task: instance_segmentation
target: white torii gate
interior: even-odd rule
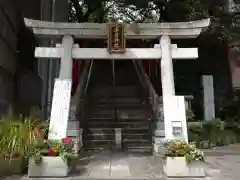
[[[61,58],[61,65],[59,79],[56,80],[54,88],[53,100],[51,114],[49,139],[60,139],[67,136],[67,126],[69,113],[72,72],[72,59],[108,59],[112,60],[137,59],[161,59],[161,73],[164,114],[165,138],[170,139],[174,138],[173,129],[181,129],[185,140],[188,141],[187,132],[184,97],[175,96],[174,80],[172,59],[194,59],[198,58],[198,48],[179,48],[175,45],[171,45],[171,38],[185,39],[190,38],[195,38],[201,33],[203,29],[208,27],[210,23],[210,19],[206,19],[198,21],[189,22],[167,23],[155,23],[151,24],[147,23],[136,24],[139,29],[138,35],[134,32],[131,24],[125,24],[125,37],[128,39],[160,39],[160,43],[156,44],[154,48],[132,48],[126,49],[126,52],[122,54],[109,54],[106,48],[80,48],[74,44],[74,38],[97,39],[107,39],[107,24],[87,23],[60,23],[39,21],[35,20],[25,19],[25,24],[29,27],[33,28],[33,32],[37,35],[44,36],[49,36],[52,38],[60,38],[63,36],[61,45],[57,45],[55,48],[41,47],[37,47],[35,51],[35,57],[44,58]]]

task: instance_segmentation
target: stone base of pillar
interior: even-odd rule
[[[162,149],[160,145],[153,143],[153,155],[156,156],[160,155],[162,151]]]
[[[165,133],[164,126],[164,122],[160,121],[155,123],[156,129],[157,127],[159,128],[163,128],[161,129],[157,129],[153,131],[153,138],[152,136],[153,142],[153,155],[162,155],[163,151],[163,144],[165,140]]]
[[[78,131],[78,135],[75,139],[75,141],[73,138],[74,147],[74,151],[76,154],[79,153],[79,152],[83,145],[82,138],[83,130],[81,127]]]
[[[163,144],[165,140],[165,138],[163,137],[159,137],[153,136],[153,155],[158,155],[162,156],[163,155],[164,147],[163,149]]]
[[[79,139],[75,138],[71,139],[73,140],[73,151],[75,154],[79,154],[78,153],[80,149],[80,144]]]
[[[164,130],[164,121],[157,121],[159,122],[155,122],[155,128],[158,130]]]
[[[75,130],[68,130],[68,137],[72,137],[73,143],[73,149],[74,153],[75,153],[77,154],[80,150],[82,147],[82,137],[83,129],[79,128],[81,129]]]
[[[121,149],[122,147],[122,129],[120,128],[115,128],[115,137],[116,147],[117,149]]]
[[[83,129],[81,127],[79,130],[79,136],[80,134],[79,138],[80,148],[82,148],[83,144],[83,137],[82,139],[83,135]]]

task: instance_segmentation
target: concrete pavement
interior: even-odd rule
[[[141,180],[156,179],[161,180],[170,179],[166,177],[162,171],[162,165],[160,157],[152,156],[150,154],[138,153],[115,152],[110,150],[106,150],[101,152],[91,154],[85,157],[80,159],[76,168],[68,177],[63,179],[79,180],[86,179],[102,180],[100,179],[128,180],[132,179]],[[171,179],[192,180],[203,180],[201,179],[210,180],[239,180],[240,174],[240,144],[230,145],[230,146],[214,148],[214,149],[205,150],[206,158],[206,164],[204,165],[207,176],[206,178],[171,178]],[[10,177],[7,179],[14,180],[30,180],[27,176],[20,177],[16,176],[14,177]],[[36,178],[40,180],[47,179],[48,178]],[[55,178],[51,178],[51,180],[55,180]]]

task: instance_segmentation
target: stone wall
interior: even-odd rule
[[[9,105],[12,107],[16,104],[22,104],[22,102],[26,102],[29,98],[26,89],[31,90],[31,83],[22,83],[26,76],[26,73],[22,73],[20,69],[29,69],[33,71],[30,76],[37,76],[37,73],[34,74],[34,60],[33,51],[31,46],[33,46],[33,42],[30,42],[29,37],[34,35],[30,34],[32,33],[26,34],[26,30],[29,31],[24,24],[23,16],[36,19],[40,18],[40,0],[30,1],[32,0],[1,0],[0,5],[0,66],[0,109],[3,110],[0,114],[1,115]],[[19,69],[20,65],[23,68]],[[22,43],[26,41],[26,44]],[[23,92],[26,92],[24,95]],[[36,81],[36,77],[34,81]],[[21,102],[18,101],[21,100]]]
[[[7,104],[13,104],[14,100],[14,83],[13,78],[16,71],[17,63],[17,38],[21,25],[23,22],[21,18],[21,16],[19,16],[19,11],[17,11],[17,4],[13,4],[13,2],[8,0],[4,0],[6,1],[1,1],[0,6],[1,7],[0,12],[0,25],[1,23],[0,30],[0,101],[3,107]]]
[[[10,111],[12,106],[13,98],[13,89],[14,85],[12,77],[12,75],[8,72],[2,68],[0,68],[0,116]]]

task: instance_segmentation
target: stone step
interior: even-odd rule
[[[145,120],[151,119],[151,115],[152,115],[150,112],[142,110],[116,110],[118,111],[110,110],[97,110],[99,111],[87,112],[86,113],[86,118],[100,118],[98,117],[105,118],[110,119],[110,118],[114,119],[114,117],[118,116],[119,119],[140,119],[147,119]]]
[[[147,145],[151,144],[151,140],[147,139],[123,139],[123,142],[124,146],[133,145],[131,146],[135,145],[139,146],[140,145],[146,145],[147,143]]]
[[[127,121],[129,119],[134,120],[138,121],[136,120],[146,121],[150,121],[151,117],[151,115],[147,113],[143,113],[139,114],[135,113],[129,114],[131,113],[126,114],[128,113],[120,113],[119,115],[118,113],[118,118],[123,121]],[[99,113],[101,114],[89,114],[87,117],[88,120],[93,119],[101,119],[106,120],[106,119],[110,120],[111,119],[115,119],[116,115],[114,114],[103,114]]]
[[[117,121],[124,123],[128,123],[126,122],[133,123],[142,123],[151,124],[151,120],[149,119],[145,119],[141,118],[137,119],[138,118],[132,119],[128,118],[130,119],[120,119]]]
[[[102,146],[104,147],[83,147],[84,150],[90,153],[93,152],[94,152],[103,151],[101,150],[112,148],[110,147],[106,147]]]
[[[94,121],[91,121],[87,122],[87,126],[90,128],[109,128],[114,129],[114,128],[116,125],[116,120],[114,119],[110,119],[107,121],[108,120],[101,121],[97,121],[99,120],[94,119]]]
[[[116,121],[115,117],[105,117],[107,118],[101,117],[88,117],[86,120],[86,127],[87,125],[90,129],[89,125],[93,123],[101,123],[105,124],[106,122],[106,124],[111,123],[115,123]]]
[[[115,138],[115,134],[107,134],[101,133],[103,134],[87,134],[83,136],[85,140],[114,140]]]
[[[136,145],[138,146],[133,145],[123,146],[123,148],[125,151],[132,152],[152,152],[152,145],[150,144],[146,145]]]
[[[138,109],[130,108],[127,108],[123,109],[118,109],[118,114],[120,119],[132,119],[130,118],[135,119],[137,118],[142,119],[146,119],[146,120],[151,118],[152,113],[149,111],[148,111],[144,108]]]
[[[89,112],[87,110],[87,114],[89,113],[90,118],[91,117],[93,116],[97,116],[104,117],[102,116],[110,117],[114,116],[115,112],[113,108],[106,108],[104,109],[88,109],[90,110]]]
[[[139,117],[140,116],[146,117],[150,118],[152,114],[152,113],[149,107],[139,105],[137,106],[127,106],[129,107],[124,106],[120,107],[115,107],[114,109],[113,104],[111,107],[107,106],[96,106],[98,107],[91,106],[86,110],[86,114],[91,117],[96,116],[101,116],[101,117],[105,115],[107,117],[115,115],[116,113],[120,115],[119,116],[127,117],[130,116],[134,116],[134,115]]]
[[[91,117],[86,120],[88,124],[89,123],[113,123],[117,122],[116,118],[110,118],[106,117],[108,118],[100,117]],[[126,123],[130,122],[128,123],[145,123],[143,122],[150,124],[151,124],[151,120],[149,119],[145,120],[147,119],[138,118],[140,119],[135,118],[133,119],[120,119],[119,117],[118,122]]]
[[[94,148],[99,147],[97,148],[101,147],[99,148],[108,147],[114,147],[116,143],[115,144],[115,140],[111,140],[99,141],[95,141],[87,140],[86,142],[86,139],[83,143],[83,147],[86,148]]]
[[[103,109],[101,110],[110,109],[115,109],[115,108],[123,110],[128,109],[144,109],[150,111],[151,109],[149,108],[151,108],[147,103],[147,101],[141,100],[140,100],[136,103],[115,103],[114,100],[108,100],[106,99],[104,103],[101,99],[100,101],[96,100],[91,100],[91,103],[89,103],[89,107],[94,110]]]
[[[101,87],[96,87],[91,93],[90,92],[91,96],[95,97],[107,95],[114,94],[118,96],[129,96],[127,97],[132,96],[136,96],[140,95],[141,89],[139,86],[116,86],[115,90],[114,91],[113,86],[101,86],[103,87],[99,86]]]
[[[84,129],[84,135],[87,134],[114,134],[115,132],[114,128],[87,128],[89,129]]]
[[[122,133],[123,135],[126,134],[137,134],[142,133],[147,134],[151,132],[151,131],[148,127],[146,128],[128,128],[122,129]]]
[[[108,99],[107,99],[104,97],[97,97],[99,98],[95,99],[95,102],[98,102],[100,104],[104,103],[113,102],[117,105],[128,104],[128,103],[135,104],[142,104],[143,100],[141,98],[137,97],[117,97],[113,99],[114,98]]]
[[[112,106],[113,102],[117,107],[117,105],[121,105],[121,106],[125,104],[126,106],[129,103],[131,103],[131,105],[139,105],[146,104],[146,101],[142,100],[144,99],[139,96],[135,97],[121,97],[106,96],[102,96],[98,97],[89,97],[89,101],[93,103],[90,105],[107,105]]]
[[[149,114],[151,114],[152,111],[148,105],[144,104],[124,104],[126,105],[121,105],[117,106],[117,111],[118,109],[119,113],[127,113],[132,112],[136,113],[141,112],[141,113],[143,112]]]
[[[94,109],[104,109],[113,108],[113,106],[116,108],[122,109],[123,108],[133,108],[137,109],[138,108],[146,108],[146,105],[143,103],[124,103],[126,104],[121,103],[115,104],[112,102],[99,104],[99,103],[92,102],[94,103],[91,103],[91,107]]]
[[[139,122],[135,121],[137,122],[120,122],[122,121],[115,122],[117,121],[113,122],[114,121],[110,122],[111,121],[107,122],[98,122],[100,121],[96,122],[93,121],[89,122],[88,123],[88,127],[95,128],[112,128],[116,127],[121,128],[144,128],[149,127],[149,123],[145,121]]]
[[[89,119],[101,118],[104,119],[114,119],[115,117],[115,113],[114,111],[110,112],[112,111],[100,111],[98,112],[91,112],[93,113],[89,112],[86,112],[86,118]]]
[[[131,133],[127,134],[125,133],[123,134],[122,135],[122,139],[124,140],[125,139],[129,139],[127,140],[131,139],[135,140],[136,139],[149,139],[151,136],[151,134],[147,133],[141,133],[135,134],[137,133]]]
[[[120,120],[125,121],[129,120],[127,119],[136,120],[142,120],[149,121],[147,120],[152,118],[151,117],[148,113],[144,113],[144,112],[142,113],[138,113],[140,114],[134,113],[119,113],[119,115],[118,115]]]

